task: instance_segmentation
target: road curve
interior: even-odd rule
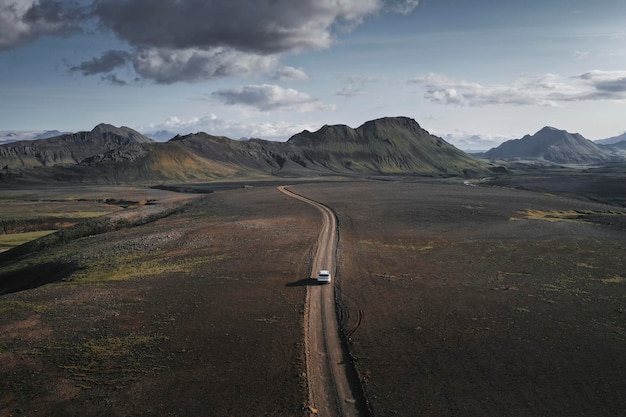
[[[314,206],[323,214],[322,229],[318,237],[317,250],[311,274],[311,285],[307,286],[305,313],[305,344],[309,405],[309,411],[321,417],[346,417],[367,416],[367,411],[356,373],[341,339],[335,304],[336,255],[338,240],[336,216],[330,208],[320,203],[297,194],[289,190],[284,186],[279,186],[279,190],[289,196]],[[315,279],[320,268],[331,271],[333,282],[329,285],[317,285]]]

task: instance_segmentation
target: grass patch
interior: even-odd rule
[[[160,334],[140,334],[132,333],[124,336],[116,336],[97,338],[93,338],[77,344],[66,344],[59,346],[49,345],[40,353],[44,355],[49,351],[67,350],[67,355],[61,355],[65,360],[59,364],[59,368],[68,372],[76,387],[87,390],[97,386],[107,385],[120,389],[139,379],[141,375],[148,373],[155,374],[165,369],[160,356],[160,346],[170,338]],[[60,356],[55,351],[54,356]]]
[[[422,251],[431,250],[436,247],[430,244],[424,245],[418,245],[407,243],[385,244],[371,240],[362,240],[357,243],[367,245],[375,245],[381,247],[389,248],[394,249],[416,251]]]
[[[37,303],[20,301],[12,300],[0,300],[0,314],[4,314],[15,313],[16,311],[25,310],[41,314],[51,309],[50,305],[43,303]]]
[[[111,357],[127,356],[135,353],[137,347],[142,347],[149,346],[162,341],[168,340],[168,337],[161,335],[149,335],[131,334],[124,337],[113,337],[98,339],[92,339],[86,342],[83,346],[85,355],[94,359],[105,359]]]
[[[0,234],[0,250],[4,250],[12,248],[23,244],[30,241],[37,239],[50,234],[56,232],[56,230],[44,230],[40,231],[28,232],[23,233],[7,234]]]
[[[601,216],[620,216],[625,214],[623,212],[615,211],[601,211],[579,210],[543,210],[527,209],[524,211],[517,212],[522,217],[511,217],[510,220],[513,221],[522,219],[541,220],[553,222],[573,222],[592,223],[592,219]]]
[[[624,280],[624,278],[620,276],[616,275],[616,276],[610,278],[602,279],[601,281],[606,284],[615,284],[622,283]]]
[[[541,220],[553,222],[564,221],[585,221],[581,219],[582,215],[591,213],[582,212],[573,210],[558,210],[546,211],[540,210],[528,209],[522,212],[517,212],[522,216],[521,218],[526,219],[537,220]],[[520,220],[520,218],[512,217],[510,220]]]
[[[233,257],[230,255],[219,255],[211,257],[177,258],[170,258],[153,254],[149,259],[143,259],[138,255],[129,255],[118,258],[113,262],[109,261],[98,264],[94,264],[83,270],[77,271],[71,276],[69,280],[75,283],[91,283],[115,281],[120,281],[164,274],[175,273],[191,274],[196,272],[202,267],[212,263],[221,261]]]

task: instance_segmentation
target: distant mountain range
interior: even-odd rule
[[[626,132],[620,135],[605,139],[596,140],[595,143],[601,145],[610,145],[617,144],[621,142],[625,142],[626,140]]]
[[[393,174],[414,175],[453,176],[481,175],[489,172],[489,164],[465,153],[421,128],[415,120],[404,117],[393,117],[370,121],[355,129],[343,125],[325,126],[315,132],[303,131],[283,143],[258,139],[238,140],[201,133],[173,137],[169,142],[157,142],[129,128],[119,128],[105,124],[98,125],[90,132],[81,132],[33,141],[21,141],[0,145],[0,176],[5,180],[15,179],[73,181],[106,183],[151,182],[194,182],[221,179],[276,176],[357,175],[388,175]]]
[[[585,138],[577,133],[571,133],[551,127],[544,127],[533,135],[527,135],[520,139],[509,140],[479,156],[492,160],[526,160],[543,161],[558,164],[600,164],[623,158],[619,151],[606,146],[599,145]]]

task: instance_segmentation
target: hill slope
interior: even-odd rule
[[[288,143],[302,150],[302,159],[335,172],[352,173],[452,175],[465,175],[474,172],[483,172],[487,169],[483,163],[463,152],[439,138],[431,135],[412,119],[404,117],[393,117],[370,121],[355,129],[344,125],[326,126],[315,132],[305,131],[292,137]]]
[[[572,134],[564,130],[560,130],[552,127],[545,127],[533,135],[527,135],[520,139],[511,140],[503,143],[499,146],[488,151],[483,155],[489,159],[518,159],[543,160],[555,163],[568,164],[592,164],[610,161],[612,157],[591,141],[586,139],[581,135],[577,133]]]
[[[37,141],[14,143],[0,146],[0,167],[6,166],[4,178],[16,178],[16,174],[10,170],[20,170],[20,175],[26,173],[29,178],[39,181],[51,178],[60,181],[111,183],[144,182],[195,182],[221,179],[278,176],[355,175],[404,174],[453,176],[482,174],[488,171],[487,164],[470,156],[424,130],[413,119],[399,117],[380,119],[368,122],[356,129],[343,125],[325,126],[316,132],[303,131],[284,142],[275,142],[258,139],[242,141],[200,133],[176,137],[165,143],[153,141],[128,128],[118,128],[108,125],[99,125],[94,130]]]
[[[12,169],[19,168],[47,167],[58,165],[68,165],[77,164],[88,158],[104,154],[110,151],[141,144],[153,143],[152,140],[129,128],[125,127],[118,128],[107,124],[100,124],[91,131],[60,135],[55,137],[36,140],[14,142],[0,146],[0,168]],[[135,146],[135,149],[142,148]]]

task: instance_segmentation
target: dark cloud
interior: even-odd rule
[[[124,80],[120,79],[114,74],[107,74],[109,75],[102,76],[101,79],[104,82],[111,85],[118,86],[124,86],[128,84],[129,83]]]
[[[66,36],[80,31],[87,15],[85,8],[76,2],[72,1],[42,0],[0,0],[0,50],[19,46],[34,40],[42,36]]]
[[[95,0],[93,9],[102,27],[113,31],[119,38],[128,42],[135,50],[133,61],[135,71],[143,78],[166,84],[183,81],[194,82],[220,77],[235,76],[254,76],[265,73],[278,80],[302,80],[308,78],[303,70],[280,66],[280,54],[325,48],[331,44],[337,26],[358,24],[367,16],[380,11],[384,0],[298,0],[218,0],[208,1],[186,0]]]
[[[331,45],[336,33],[353,28],[369,16],[384,11],[408,13],[418,5],[416,0],[163,0],[0,0],[0,50],[30,42],[42,36],[65,36],[97,23],[102,30],[111,32],[122,41],[127,43],[131,56],[110,51],[71,68],[87,76],[113,71],[127,62],[132,62],[134,69],[140,77],[166,84],[183,81],[193,82],[228,76],[253,76],[264,73],[277,80],[303,80],[308,78],[303,70],[282,66],[279,61],[284,54],[327,48]]]
[[[621,93],[626,92],[626,76],[620,77],[611,78],[606,78],[595,80],[591,80],[592,85],[598,90],[603,92],[610,93]]]
[[[121,66],[125,65],[131,58],[131,56],[128,52],[111,50],[102,54],[101,56],[84,62],[77,66],[70,68],[70,71],[79,71],[84,75],[91,75],[103,73],[108,73]]]
[[[177,49],[227,47],[241,51],[259,54],[273,54],[327,47],[330,43],[333,26],[344,22],[349,23],[360,22],[365,16],[377,12],[382,6],[382,0],[345,0],[340,2],[331,0],[220,0],[207,1],[187,0],[96,0],[94,4],[95,13],[103,26],[112,30],[121,38],[138,47],[147,47]]]

